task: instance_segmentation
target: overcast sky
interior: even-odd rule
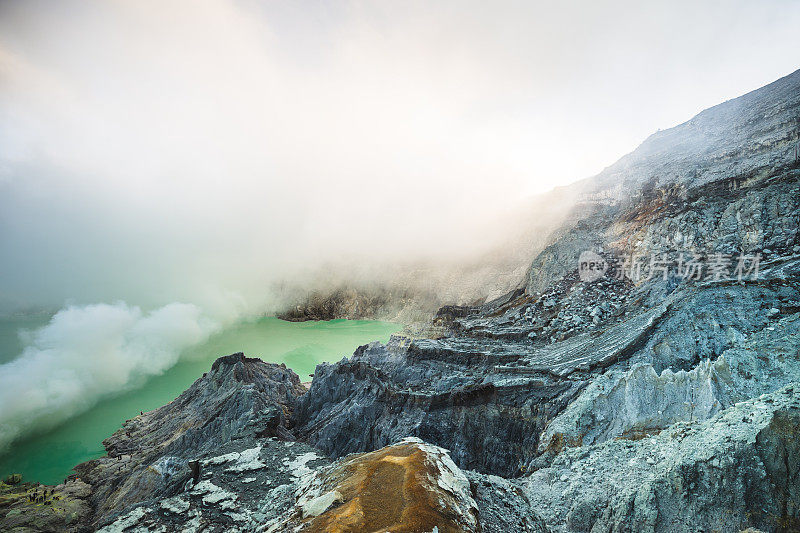
[[[455,254],[473,245],[485,220],[531,194],[595,174],[659,129],[674,126],[705,108],[761,86],[800,68],[800,1],[437,2],[256,2],[219,0],[56,2],[22,0],[0,2],[0,301],[7,307],[123,299],[152,305],[189,300],[198,292],[241,291],[265,283],[296,265],[337,255]]]

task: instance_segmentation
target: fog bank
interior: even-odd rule
[[[493,220],[521,205],[529,195],[596,173],[657,129],[681,122],[701,109],[757,87],[797,68],[800,7],[791,2],[728,2],[725,7],[688,1],[656,6],[620,0],[599,6],[594,3],[442,2],[294,2],[284,4],[226,0],[62,1],[24,0],[0,4],[0,309],[123,301],[152,308],[180,300],[209,306],[233,290],[257,308],[270,304],[262,288],[300,270],[355,260],[379,270],[402,261],[459,262],[495,248],[508,231]]]
[[[205,340],[223,327],[224,321],[205,316],[197,306],[185,304],[170,304],[149,313],[123,303],[111,305],[102,304],[79,307],[67,307],[59,311],[45,327],[33,332],[30,342],[19,358],[0,366],[0,453],[14,440],[32,429],[46,429],[92,406],[104,396],[132,388],[150,376],[159,374],[176,363],[183,350]]]

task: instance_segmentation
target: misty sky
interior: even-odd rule
[[[302,265],[348,256],[385,261],[411,256],[456,255],[491,240],[486,221],[535,193],[597,173],[658,129],[674,126],[705,108],[761,86],[800,68],[800,1],[545,2],[257,2],[220,0],[55,2],[24,0],[0,2],[0,309],[115,301],[154,306],[180,300],[205,303],[233,294],[251,297],[272,281]]]

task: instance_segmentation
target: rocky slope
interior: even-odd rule
[[[372,343],[337,363],[320,365],[307,393],[290,370],[236,354],[219,359],[210,371],[171,404],[129,421],[105,443],[109,456],[76,466],[76,479],[54,489],[61,497],[48,503],[27,501],[18,485],[4,485],[0,497],[0,529],[31,531],[98,529],[105,531],[653,531],[800,531],[800,163],[793,154],[800,139],[800,71],[768,86],[704,112],[687,123],[658,134],[598,176],[575,185],[570,194],[582,198],[532,263],[519,288],[483,305],[442,307],[424,334],[395,336],[387,345]],[[68,502],[71,515],[53,511],[55,502]]]
[[[522,488],[498,477],[462,471],[443,449],[413,438],[404,439],[380,450],[332,461],[319,450],[295,439],[291,428],[292,409],[303,390],[296,375],[286,368],[235,354],[218,359],[210,371],[170,404],[129,421],[104,443],[108,456],[76,466],[76,474],[67,483],[54,488],[22,484],[0,484],[0,527],[5,531],[295,531],[297,527],[307,531],[489,531],[514,530],[537,532],[547,531],[542,522],[532,511]],[[46,491],[54,490],[45,498],[31,502],[27,495]]]

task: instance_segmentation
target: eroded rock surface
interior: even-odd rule
[[[369,453],[349,456],[308,476],[297,490],[297,500],[294,508],[281,523],[276,523],[272,528],[299,529],[310,532],[407,531],[474,532],[480,530],[477,504],[472,496],[469,481],[463,472],[454,464],[445,450],[428,445],[418,439],[406,439],[397,444]]]
[[[104,442],[108,455],[79,465],[75,468],[78,478],[92,486],[91,498],[95,523],[101,523],[127,509],[137,502],[168,497],[181,490],[192,476],[189,462],[200,460],[234,440],[239,443],[265,437],[292,438],[285,422],[290,418],[292,406],[305,391],[297,375],[285,367],[247,358],[240,353],[220,358],[213,365],[211,370],[171,403],[126,422],[121,429]]]
[[[12,532],[63,531],[73,533],[85,530],[92,513],[88,499],[91,493],[91,487],[79,481],[72,480],[54,487],[43,486],[37,483],[27,482],[10,483],[0,482],[0,530]]]
[[[246,437],[234,440],[201,458],[201,474],[196,482],[191,477],[168,494],[141,501],[124,512],[106,520],[100,531],[107,533],[119,531],[255,531],[264,530],[264,525],[279,521],[294,508],[295,494],[301,481],[314,472],[316,468],[330,462],[315,450],[301,443],[265,438]]]
[[[197,482],[190,481],[171,497],[144,502],[119,516],[99,530],[104,533],[120,531],[191,531],[340,532],[386,531],[409,532],[436,531],[444,533],[507,531],[506,525],[513,524],[515,531],[538,533],[548,531],[531,508],[522,490],[499,478],[484,478],[471,473],[470,478],[453,463],[446,451],[415,439],[408,439],[374,452],[349,456],[332,463],[307,446],[299,443],[262,439],[252,448],[244,448],[242,443],[234,442],[219,450],[227,453],[203,459],[203,473]],[[472,497],[478,495],[480,504]]]
[[[668,132],[661,132],[599,176],[582,184],[584,200],[533,262],[523,287],[480,306],[445,306],[439,311],[427,338],[395,338],[386,346],[374,344],[360,349],[351,358],[318,368],[313,385],[295,412],[297,434],[333,457],[373,450],[409,434],[450,450],[459,467],[520,480],[571,453],[598,454],[602,443],[617,451],[661,438],[673,428],[722,417],[739,403],[800,381],[800,357],[797,328],[800,309],[800,163],[791,155],[800,135],[800,71],[758,91],[719,106]],[[697,484],[675,487],[674,508],[659,511],[673,521],[676,532],[714,527],[724,531],[751,526],[771,531],[789,530],[793,514],[772,513],[779,520],[748,520],[758,498],[768,501],[768,484],[748,485],[748,496],[728,501],[729,510],[704,513],[680,502],[699,497]],[[633,507],[621,504],[614,519],[586,521],[577,510],[556,507],[545,521],[567,530],[629,530],[651,523],[632,518]],[[707,264],[715,258],[758,257],[760,269],[753,275],[736,276],[735,263],[712,275],[709,269],[697,277],[683,275],[674,266],[688,257]],[[582,281],[577,268],[581,252],[590,251],[607,262],[607,272],[598,279]],[[790,476],[796,456],[784,438],[785,457],[792,457],[777,477]],[[657,257],[674,268],[664,273],[649,268],[648,259]],[[634,256],[645,258],[637,276],[625,260]],[[599,460],[597,478],[619,467]],[[799,505],[793,490],[783,502],[788,510]],[[731,480],[731,495],[745,489]],[[661,521],[649,525],[667,531]]]
[[[655,436],[638,440],[612,440],[590,447],[570,448],[559,454],[550,466],[538,470],[522,481],[534,508],[539,510],[552,531],[633,531],[652,532],[693,531],[739,531],[751,527],[764,531],[797,531],[800,526],[798,491],[800,484],[800,385],[794,384],[767,395],[738,404],[701,423],[681,422]]]

